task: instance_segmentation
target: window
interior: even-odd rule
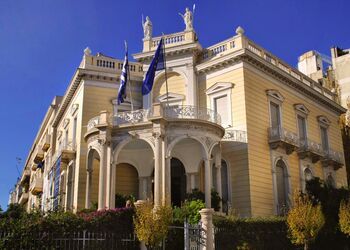
[[[221,117],[221,124],[224,126],[222,127],[226,127],[230,124],[229,120],[229,116],[227,107],[228,103],[228,99],[227,95],[223,95],[225,96],[222,96],[214,98],[214,111],[218,113]]]
[[[64,144],[63,147],[66,148],[67,148],[68,144],[68,128],[65,132]]]
[[[225,161],[223,160],[222,159],[221,172],[221,177],[222,193],[222,197],[223,212],[228,212],[229,193],[229,186],[228,175],[229,177],[228,171],[228,167]]]
[[[300,116],[302,115],[297,115],[298,127],[299,139],[303,141],[305,141],[307,138],[306,125],[306,121],[305,117]]]
[[[282,161],[281,159],[277,161],[275,168],[276,188],[276,194],[275,194],[277,205],[277,214],[282,215],[286,213],[288,209],[289,197],[289,183],[287,171],[287,168],[283,160]]]
[[[335,188],[336,186],[336,185],[335,181],[331,173],[329,173],[327,177],[327,178],[326,182],[329,187],[331,187]]]
[[[72,141],[72,145],[75,149],[76,143],[76,138],[77,122],[77,117],[75,117],[73,123],[73,130]]]
[[[280,112],[280,106],[277,104],[273,102],[270,102],[270,111],[271,127],[274,128],[279,128],[281,127]]]
[[[305,181],[309,181],[313,179],[313,175],[310,169],[307,167],[306,169],[305,167],[304,174]]]
[[[328,152],[329,147],[328,140],[328,132],[326,127],[321,126],[320,128],[321,134],[321,139],[322,147],[325,152]]]
[[[234,84],[229,82],[218,82],[214,84],[214,85],[207,89],[206,94],[209,96],[210,100],[210,108],[216,112],[221,116],[221,124],[224,128],[231,127],[232,127],[232,116],[231,101],[232,89],[234,86]]]

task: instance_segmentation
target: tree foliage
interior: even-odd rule
[[[204,208],[205,208],[205,205],[203,201],[199,200],[193,200],[189,201],[185,201],[182,205],[181,208],[175,207],[174,210],[174,221],[178,221],[183,223],[186,219],[191,225],[199,224],[197,223],[199,222],[201,217],[199,211]]]
[[[168,228],[172,221],[172,210],[170,206],[163,206],[153,207],[153,203],[147,200],[146,202],[137,207],[136,208],[136,216],[134,216],[134,225],[136,234],[139,240],[144,242],[148,249],[152,249],[160,245],[160,244],[166,236],[168,232]]]
[[[298,245],[303,244],[305,248],[303,249],[308,249],[309,243],[313,241],[317,236],[319,232],[323,226],[325,222],[324,216],[320,204],[314,204],[308,196],[300,193],[295,192],[293,199],[293,206],[290,210],[287,216],[287,223],[289,230],[290,236],[293,243]]]
[[[350,202],[348,201],[343,200],[340,205],[339,212],[339,223],[340,229],[343,233],[349,237],[350,235]]]

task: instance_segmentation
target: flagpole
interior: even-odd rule
[[[127,71],[127,75],[128,75],[127,79],[127,83],[129,80],[129,92],[130,98],[131,110],[134,111],[133,100],[132,96],[132,92],[131,87],[132,89],[131,78],[129,61],[128,59]],[[127,43],[125,40],[125,49],[128,53],[127,48]]]
[[[165,75],[166,89],[167,107],[169,107],[169,93],[168,89],[167,74],[166,58],[165,51],[165,44],[164,33],[162,37],[163,41],[163,49],[164,65]]]

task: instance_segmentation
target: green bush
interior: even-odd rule
[[[191,225],[199,224],[198,223],[200,220],[200,215],[199,211],[203,208],[205,208],[205,204],[200,200],[193,200],[189,201],[185,201],[181,207],[181,208],[176,207],[173,209],[173,213],[174,221],[181,222],[183,223],[186,219]]]
[[[339,210],[341,201],[348,198],[350,193],[348,189],[342,188],[337,189],[332,187],[328,185],[323,181],[318,178],[314,178],[306,183],[307,194],[314,200],[314,204],[321,203],[322,209],[325,219],[325,223],[318,236],[313,244],[314,249],[342,249],[345,245],[349,244],[349,239],[340,231],[339,224]]]
[[[120,194],[116,194],[115,197],[115,207],[118,208],[122,208],[126,206],[126,202],[129,200],[133,202],[135,202],[135,197],[132,195],[126,195]]]
[[[267,250],[294,249],[294,248],[287,236],[287,228],[285,218],[280,217],[260,218],[251,218],[230,220],[224,217],[214,216],[215,236],[215,244],[217,250],[224,249],[265,249]]]
[[[205,204],[205,194],[197,189],[193,189],[191,193],[187,193],[186,196],[186,200],[192,201],[193,200],[200,200],[204,202]],[[219,211],[220,209],[220,204],[221,198],[215,190],[216,189],[212,189],[211,192],[211,204],[212,208],[216,211]]]

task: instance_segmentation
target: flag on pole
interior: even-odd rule
[[[142,95],[146,95],[150,93],[152,89],[154,81],[155,73],[156,71],[160,70],[165,69],[165,61],[163,45],[163,38],[161,38],[153,59],[152,60],[144,79],[142,87]]]
[[[124,101],[126,97],[126,85],[128,76],[127,72],[128,66],[128,54],[127,45],[125,41],[125,57],[120,78],[120,84],[118,94],[118,105],[119,105],[124,102]]]

